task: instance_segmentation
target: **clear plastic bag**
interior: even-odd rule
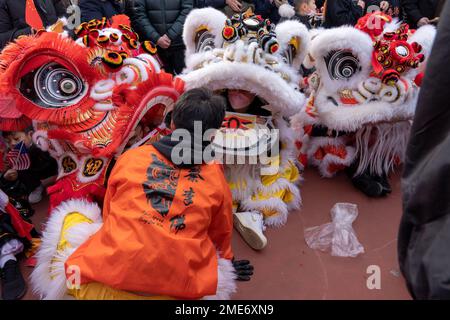
[[[311,248],[327,252],[331,250],[331,256],[348,257],[356,257],[359,253],[364,253],[364,249],[358,240],[352,225],[358,214],[357,205],[349,203],[336,203],[331,210],[332,222],[323,225],[305,229],[304,235],[307,245]]]

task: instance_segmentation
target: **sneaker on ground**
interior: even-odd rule
[[[262,214],[253,210],[252,212],[238,212],[234,213],[234,225],[243,238],[250,247],[256,250],[260,250],[264,248],[267,243],[267,239],[262,232],[266,229],[265,228]]]

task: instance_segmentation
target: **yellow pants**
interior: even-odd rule
[[[120,290],[114,289],[108,286],[98,283],[90,283],[81,285],[79,289],[72,289],[68,290],[68,294],[74,297],[79,300],[173,300],[175,299],[168,296],[147,296],[139,295]]]

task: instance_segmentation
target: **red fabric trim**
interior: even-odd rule
[[[0,131],[22,131],[31,126],[32,125],[32,121],[28,118],[24,116],[21,117],[17,119],[14,119],[0,118]]]
[[[15,230],[20,237],[25,238],[29,240],[32,238],[30,233],[33,228],[33,225],[23,220],[18,210],[10,203],[8,203],[5,209],[5,212],[10,216],[12,225]]]

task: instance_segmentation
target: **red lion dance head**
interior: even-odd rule
[[[76,42],[61,33],[40,31],[35,35],[20,38],[5,48],[0,56],[0,109],[0,130],[21,130],[32,122],[36,130],[33,137],[36,143],[59,161],[59,188],[67,192],[67,185],[71,185],[75,195],[83,196],[92,193],[92,184],[97,191],[102,188],[107,168],[112,159],[123,152],[139,123],[150,132],[161,124],[164,116],[171,108],[183,90],[183,82],[162,71],[158,62],[155,45],[147,41],[140,42],[137,34],[129,27],[127,19],[117,15],[111,23],[105,19],[82,24],[74,31],[77,36]],[[51,201],[55,206],[58,201]]]

